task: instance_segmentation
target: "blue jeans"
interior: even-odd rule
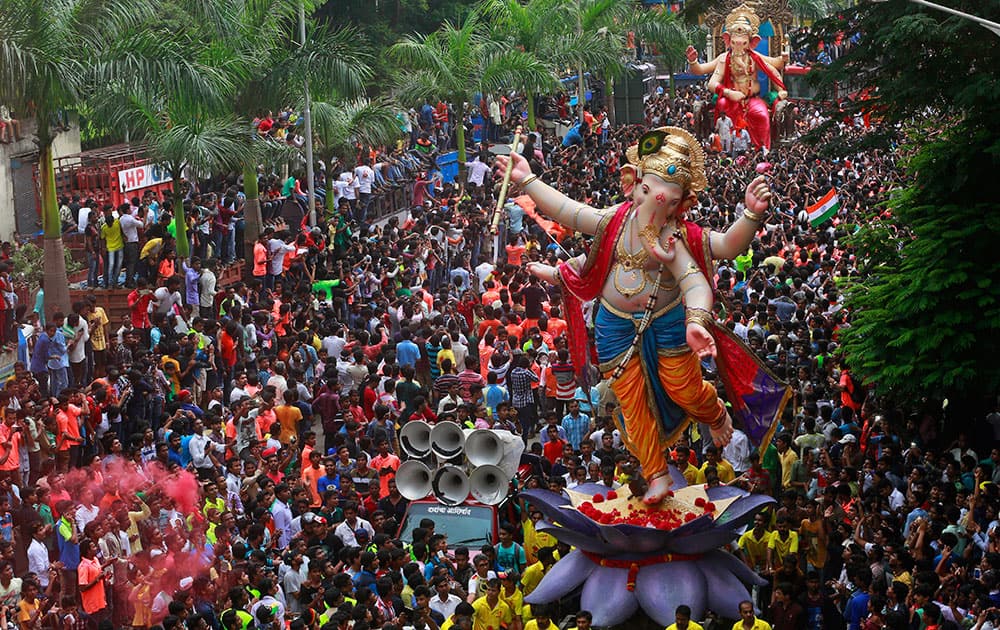
[[[49,368],[49,395],[52,397],[57,397],[62,390],[66,389],[69,385],[68,381],[67,368],[61,367],[57,369]]]
[[[122,266],[123,256],[123,250],[119,249],[114,251],[108,251],[105,263],[105,279],[104,284],[105,288],[113,288],[117,286]]]
[[[97,252],[87,252],[87,259],[88,269],[87,284],[88,288],[97,288],[99,284],[100,255]]]

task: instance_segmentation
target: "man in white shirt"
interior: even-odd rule
[[[215,318],[214,300],[217,292],[217,278],[214,272],[215,263],[213,259],[204,261],[202,270],[199,280],[199,311],[202,318],[211,319]]]
[[[343,508],[345,520],[338,525],[333,533],[348,547],[358,547],[358,542],[355,534],[355,530],[362,529],[369,533],[369,540],[373,537],[375,533],[373,528],[369,522],[357,516],[357,504],[353,503],[347,503]]]
[[[284,259],[287,254],[295,251],[295,246],[278,238],[273,238],[268,241],[268,247],[271,257],[268,266],[268,274],[267,278],[268,284],[268,288],[273,288],[275,279],[282,275],[284,267]]]
[[[177,306],[177,312],[181,311],[183,307],[183,299],[179,290],[181,281],[179,277],[175,276],[167,280],[166,286],[160,287],[155,290],[153,294],[153,298],[150,304],[151,312],[166,315],[174,312],[174,307]]]
[[[743,431],[734,428],[732,437],[729,443],[723,450],[723,458],[727,461],[731,463],[736,474],[739,475],[750,469],[750,463],[749,459],[751,451],[751,447],[747,436]]]
[[[142,226],[142,221],[132,215],[131,205],[124,203],[119,206],[119,223],[124,239],[124,261],[126,269],[125,287],[134,288],[135,284],[136,269],[139,259],[139,230]]]
[[[188,444],[191,461],[198,472],[199,478],[208,481],[214,481],[216,477],[215,465],[211,457],[211,451],[224,455],[226,448],[225,443],[218,443],[206,436],[204,424],[201,419],[196,419],[193,424],[193,434]]]
[[[278,548],[283,549],[287,548],[292,535],[291,530],[292,513],[287,503],[291,495],[291,490],[287,484],[283,483],[275,487],[275,501],[270,507],[271,512],[275,527],[275,531],[278,535]]]
[[[372,186],[375,180],[374,172],[368,164],[368,158],[363,158],[361,162],[354,170],[354,175],[358,193],[358,209],[356,215],[358,222],[362,223],[366,220],[367,214],[368,206],[371,201],[372,191]]]

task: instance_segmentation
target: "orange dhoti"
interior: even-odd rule
[[[649,479],[667,470],[667,463],[664,452],[693,421],[710,424],[716,421],[725,411],[714,386],[702,379],[700,361],[685,344],[684,307],[678,304],[655,315],[650,325],[642,335],[638,346],[611,387],[621,405],[621,412],[616,419],[624,444],[640,461],[644,477]],[[611,377],[625,356],[634,339],[641,314],[628,315],[602,303],[598,312],[595,335],[602,372],[606,378]]]

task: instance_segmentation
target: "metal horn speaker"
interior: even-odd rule
[[[489,505],[499,504],[508,495],[510,476],[506,475],[504,470],[497,466],[488,464],[476,467],[469,478],[472,496],[481,503]]]
[[[426,457],[431,452],[431,438],[432,428],[428,423],[421,421],[410,421],[403,425],[400,431],[399,436],[400,445],[403,451],[411,457],[420,458]]]
[[[436,424],[430,432],[430,449],[439,460],[447,461],[463,454],[465,443],[465,433],[459,424],[449,421],[443,421]]]
[[[420,461],[413,458],[402,463],[396,473],[395,481],[400,494],[408,500],[418,500],[424,498],[433,493],[432,482],[433,473],[430,468]]]
[[[493,465],[502,469],[509,479],[515,475],[524,449],[524,443],[521,437],[504,430],[479,429],[467,433],[465,448],[466,455],[470,463],[474,466]]]
[[[463,469],[452,465],[445,465],[440,467],[435,471],[432,482],[432,488],[435,498],[441,503],[447,505],[459,505],[467,499],[470,491],[470,483],[469,478]]]

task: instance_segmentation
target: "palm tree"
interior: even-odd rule
[[[371,78],[372,55],[366,50],[365,40],[357,29],[350,27],[334,28],[307,21],[305,44],[299,42],[294,19],[304,0],[259,0],[243,3],[225,39],[233,60],[231,70],[238,79],[238,89],[230,100],[230,109],[236,116],[248,120],[269,112],[303,105],[307,79],[309,93],[318,100],[334,102],[362,93],[366,81]],[[244,239],[248,273],[252,266],[252,251],[262,226],[256,167],[279,148],[266,141],[254,144],[256,155],[242,164],[244,191],[246,198],[244,209],[245,226]],[[316,1],[305,2],[305,14],[311,14]]]
[[[351,101],[337,102],[313,102],[312,109],[320,151],[327,164],[331,164],[335,158],[345,159],[354,154],[356,143],[368,146],[388,145],[399,139],[403,134],[396,109],[390,101],[381,100],[356,99]],[[328,189],[326,204],[328,212],[335,210],[333,192]],[[334,176],[331,170],[329,177]]]
[[[542,83],[530,82],[524,77],[518,77],[512,86],[526,95],[528,115],[527,125],[529,129],[535,129],[535,93],[548,93],[559,87],[557,76],[565,68],[573,65],[582,59],[587,67],[606,67],[617,61],[618,51],[610,46],[607,38],[582,37],[562,19],[561,7],[564,0],[530,0],[524,4],[519,0],[485,0],[482,6],[483,12],[488,17],[496,39],[507,40],[517,49],[534,56],[550,70],[550,75],[542,77]]]
[[[0,0],[0,101],[32,115],[37,123],[36,140],[39,150],[39,188],[43,229],[45,301],[48,311],[69,311],[70,301],[54,175],[52,145],[59,131],[50,124],[60,112],[75,109],[84,98],[95,77],[108,75],[154,77],[169,64],[167,59],[151,59],[138,50],[126,57],[109,53],[108,44],[130,31],[153,12],[151,4],[145,0],[58,0],[43,2],[36,0]]]
[[[845,3],[840,0],[789,0],[789,8],[801,25],[807,22],[812,22],[819,20],[828,16],[835,11],[843,7]]]
[[[475,93],[488,93],[517,84],[542,85],[553,78],[551,70],[535,56],[489,37],[481,13],[473,10],[459,26],[448,21],[432,34],[407,36],[389,49],[389,55],[409,71],[403,74],[396,91],[410,98],[444,97],[457,109],[456,135],[460,170],[465,168],[466,152],[464,128],[465,104],[472,101]]]

